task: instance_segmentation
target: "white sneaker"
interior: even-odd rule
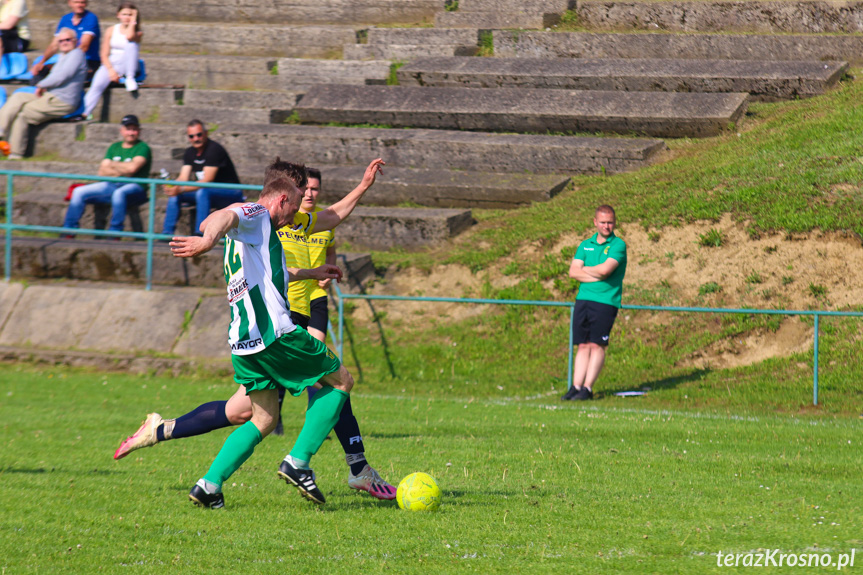
[[[138,90],[138,86],[137,82],[134,77],[129,77],[127,76],[125,80],[125,86],[126,90],[131,92]]]
[[[144,447],[148,447],[154,445],[158,442],[157,433],[157,429],[164,421],[162,417],[157,413],[150,413],[140,427],[135,433],[124,440],[114,454],[114,459],[118,460],[124,457],[133,451]]]
[[[348,480],[348,484],[351,488],[364,491],[381,500],[393,500],[396,496],[396,488],[385,481],[378,473],[375,469],[366,464],[360,473],[355,476],[351,473]]]

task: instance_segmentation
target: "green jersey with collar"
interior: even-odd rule
[[[583,261],[586,268],[602,264],[609,258],[616,260],[619,264],[612,274],[604,280],[596,282],[581,282],[576,299],[597,302],[620,308],[621,304],[622,284],[625,273],[627,260],[627,249],[624,241],[612,233],[602,244],[597,242],[598,232],[591,237],[580,243],[573,259]]]

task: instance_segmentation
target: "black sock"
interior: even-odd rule
[[[225,413],[226,401],[213,401],[199,406],[192,411],[176,419],[170,439],[176,439],[204,434],[217,429],[232,426]],[[157,428],[157,437],[159,441],[164,441],[164,424]]]
[[[283,402],[286,394],[286,389],[280,386],[278,389],[279,396],[278,403],[279,415],[278,419],[277,424],[273,432],[274,435],[280,436],[284,434],[284,430],[281,411]]]

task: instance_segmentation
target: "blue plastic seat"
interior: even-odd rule
[[[29,74],[29,68],[26,54],[20,53],[9,53],[3,55],[0,61],[0,80],[15,80],[25,73]]]

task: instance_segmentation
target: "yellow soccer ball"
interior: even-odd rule
[[[441,501],[441,492],[434,478],[425,473],[417,472],[406,476],[398,485],[396,497],[398,505],[401,509],[412,511],[435,511],[439,508]]]

